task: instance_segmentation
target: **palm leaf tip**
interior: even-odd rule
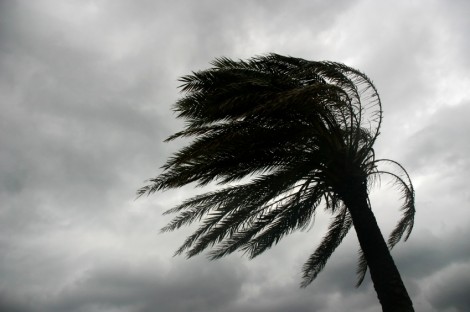
[[[358,266],[356,272],[357,276],[357,280],[355,286],[357,288],[362,284],[365,278],[367,271],[367,260],[366,260],[363,252],[362,249],[359,249],[359,257]]]

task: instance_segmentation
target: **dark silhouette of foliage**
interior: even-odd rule
[[[313,281],[354,224],[361,247],[358,274],[358,286],[362,281],[368,267],[384,311],[413,311],[412,305],[389,251],[398,241],[409,238],[414,222],[414,190],[408,175],[402,166],[393,160],[375,158],[373,146],[378,136],[382,120],[381,102],[375,86],[365,74],[342,64],[333,62],[315,62],[272,54],[244,61],[219,58],[212,63],[213,67],[181,78],[184,97],[177,101],[174,109],[186,122],[185,129],[169,137],[167,141],[183,137],[194,137],[193,141],[172,156],[163,167],[163,172],[138,191],[139,195],[182,186],[195,182],[199,187],[215,182],[226,187],[188,199],[176,207],[165,212],[178,214],[162,231],[171,231],[200,220],[200,226],[175,253],[192,257],[210,248],[209,259],[217,259],[238,250],[245,252],[251,259],[271,247],[287,234],[310,225],[318,207],[323,207],[334,216],[323,240],[304,265],[301,286],[305,287]],[[380,175],[389,175],[395,182],[403,196],[402,217],[386,244],[371,210],[367,192]]]

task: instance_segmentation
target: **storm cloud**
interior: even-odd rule
[[[322,237],[329,215],[318,214],[314,228],[287,237],[271,250],[251,261],[239,253],[213,263],[200,256],[188,260],[171,256],[191,229],[162,234],[158,231],[170,219],[160,213],[201,190],[191,186],[136,200],[135,192],[148,179],[160,173],[160,165],[185,142],[162,143],[164,139],[182,127],[182,121],[176,119],[170,108],[179,96],[177,77],[208,67],[211,60],[221,56],[242,59],[271,52],[305,58],[343,62],[368,74],[378,89],[384,109],[384,122],[376,149],[378,157],[396,159],[408,169],[416,188],[417,206],[416,226],[408,242],[396,246],[393,253],[417,311],[469,312],[470,270],[470,204],[469,177],[470,56],[470,3],[466,1],[400,1],[392,3],[368,0],[326,2],[322,1],[110,1],[4,0],[0,4],[0,312],[186,311],[294,311],[379,311],[380,307],[369,276],[360,288],[354,288],[358,244],[353,230],[312,285],[300,290],[301,267]],[[372,204],[385,236],[399,219],[400,195],[385,182],[371,194]]]

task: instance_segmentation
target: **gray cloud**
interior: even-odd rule
[[[437,310],[444,311],[450,310],[463,311],[467,310],[470,305],[470,300],[468,297],[468,290],[470,287],[470,264],[468,263],[460,263],[447,268],[443,272],[438,272],[434,284],[431,288],[430,293],[430,300],[433,306],[435,306]]]
[[[333,5],[320,1],[273,1],[268,5],[259,1],[203,2],[178,1],[0,1],[0,203],[0,311],[277,311],[376,311],[380,309],[370,279],[359,289],[354,289],[357,245],[353,230],[315,282],[308,289],[299,289],[301,266],[323,235],[328,216],[318,216],[314,228],[307,232],[295,234],[252,262],[238,254],[217,262],[208,262],[202,257],[189,260],[170,257],[189,230],[159,236],[158,229],[169,220],[159,213],[200,190],[189,187],[134,201],[135,191],[148,178],[159,173],[159,165],[184,142],[165,144],[161,141],[182,126],[169,108],[179,95],[177,77],[208,66],[211,59],[224,55],[240,59],[273,51],[309,59],[328,59],[347,63],[366,72],[376,83],[384,105],[385,120],[377,147],[377,155],[402,161],[416,185],[418,213],[414,232],[408,243],[397,246],[393,253],[419,311],[468,311],[470,305],[463,290],[468,289],[469,246],[467,242],[470,197],[466,181],[470,171],[468,159],[469,74],[468,5],[467,1],[383,4],[372,1],[339,1]],[[397,216],[394,190],[383,185],[384,191],[374,191],[374,210],[386,234]]]

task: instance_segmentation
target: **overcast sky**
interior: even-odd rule
[[[189,187],[135,200],[135,192],[148,179],[157,175],[164,161],[185,142],[162,143],[165,138],[181,128],[182,123],[170,109],[179,95],[177,77],[208,67],[213,58],[223,56],[239,59],[272,52],[309,59],[339,61],[365,72],[378,87],[384,110],[384,122],[376,149],[378,156],[399,160],[408,170],[416,187],[417,211],[415,227],[409,242],[397,244],[393,254],[417,311],[470,312],[470,158],[470,33],[470,1],[312,1],[154,1],[148,0],[0,1],[0,312],[118,312],[182,311],[233,312],[380,311],[380,307],[369,276],[360,288],[354,288],[358,243],[352,230],[315,282],[305,289],[299,289],[301,267],[322,237],[330,215],[318,213],[314,228],[291,235],[266,253],[251,261],[239,253],[211,263],[203,255],[190,259],[171,256],[191,229],[161,235],[158,230],[172,218],[160,213],[201,190]],[[386,236],[399,217],[400,198],[396,190],[385,183],[371,194],[373,209]]]

